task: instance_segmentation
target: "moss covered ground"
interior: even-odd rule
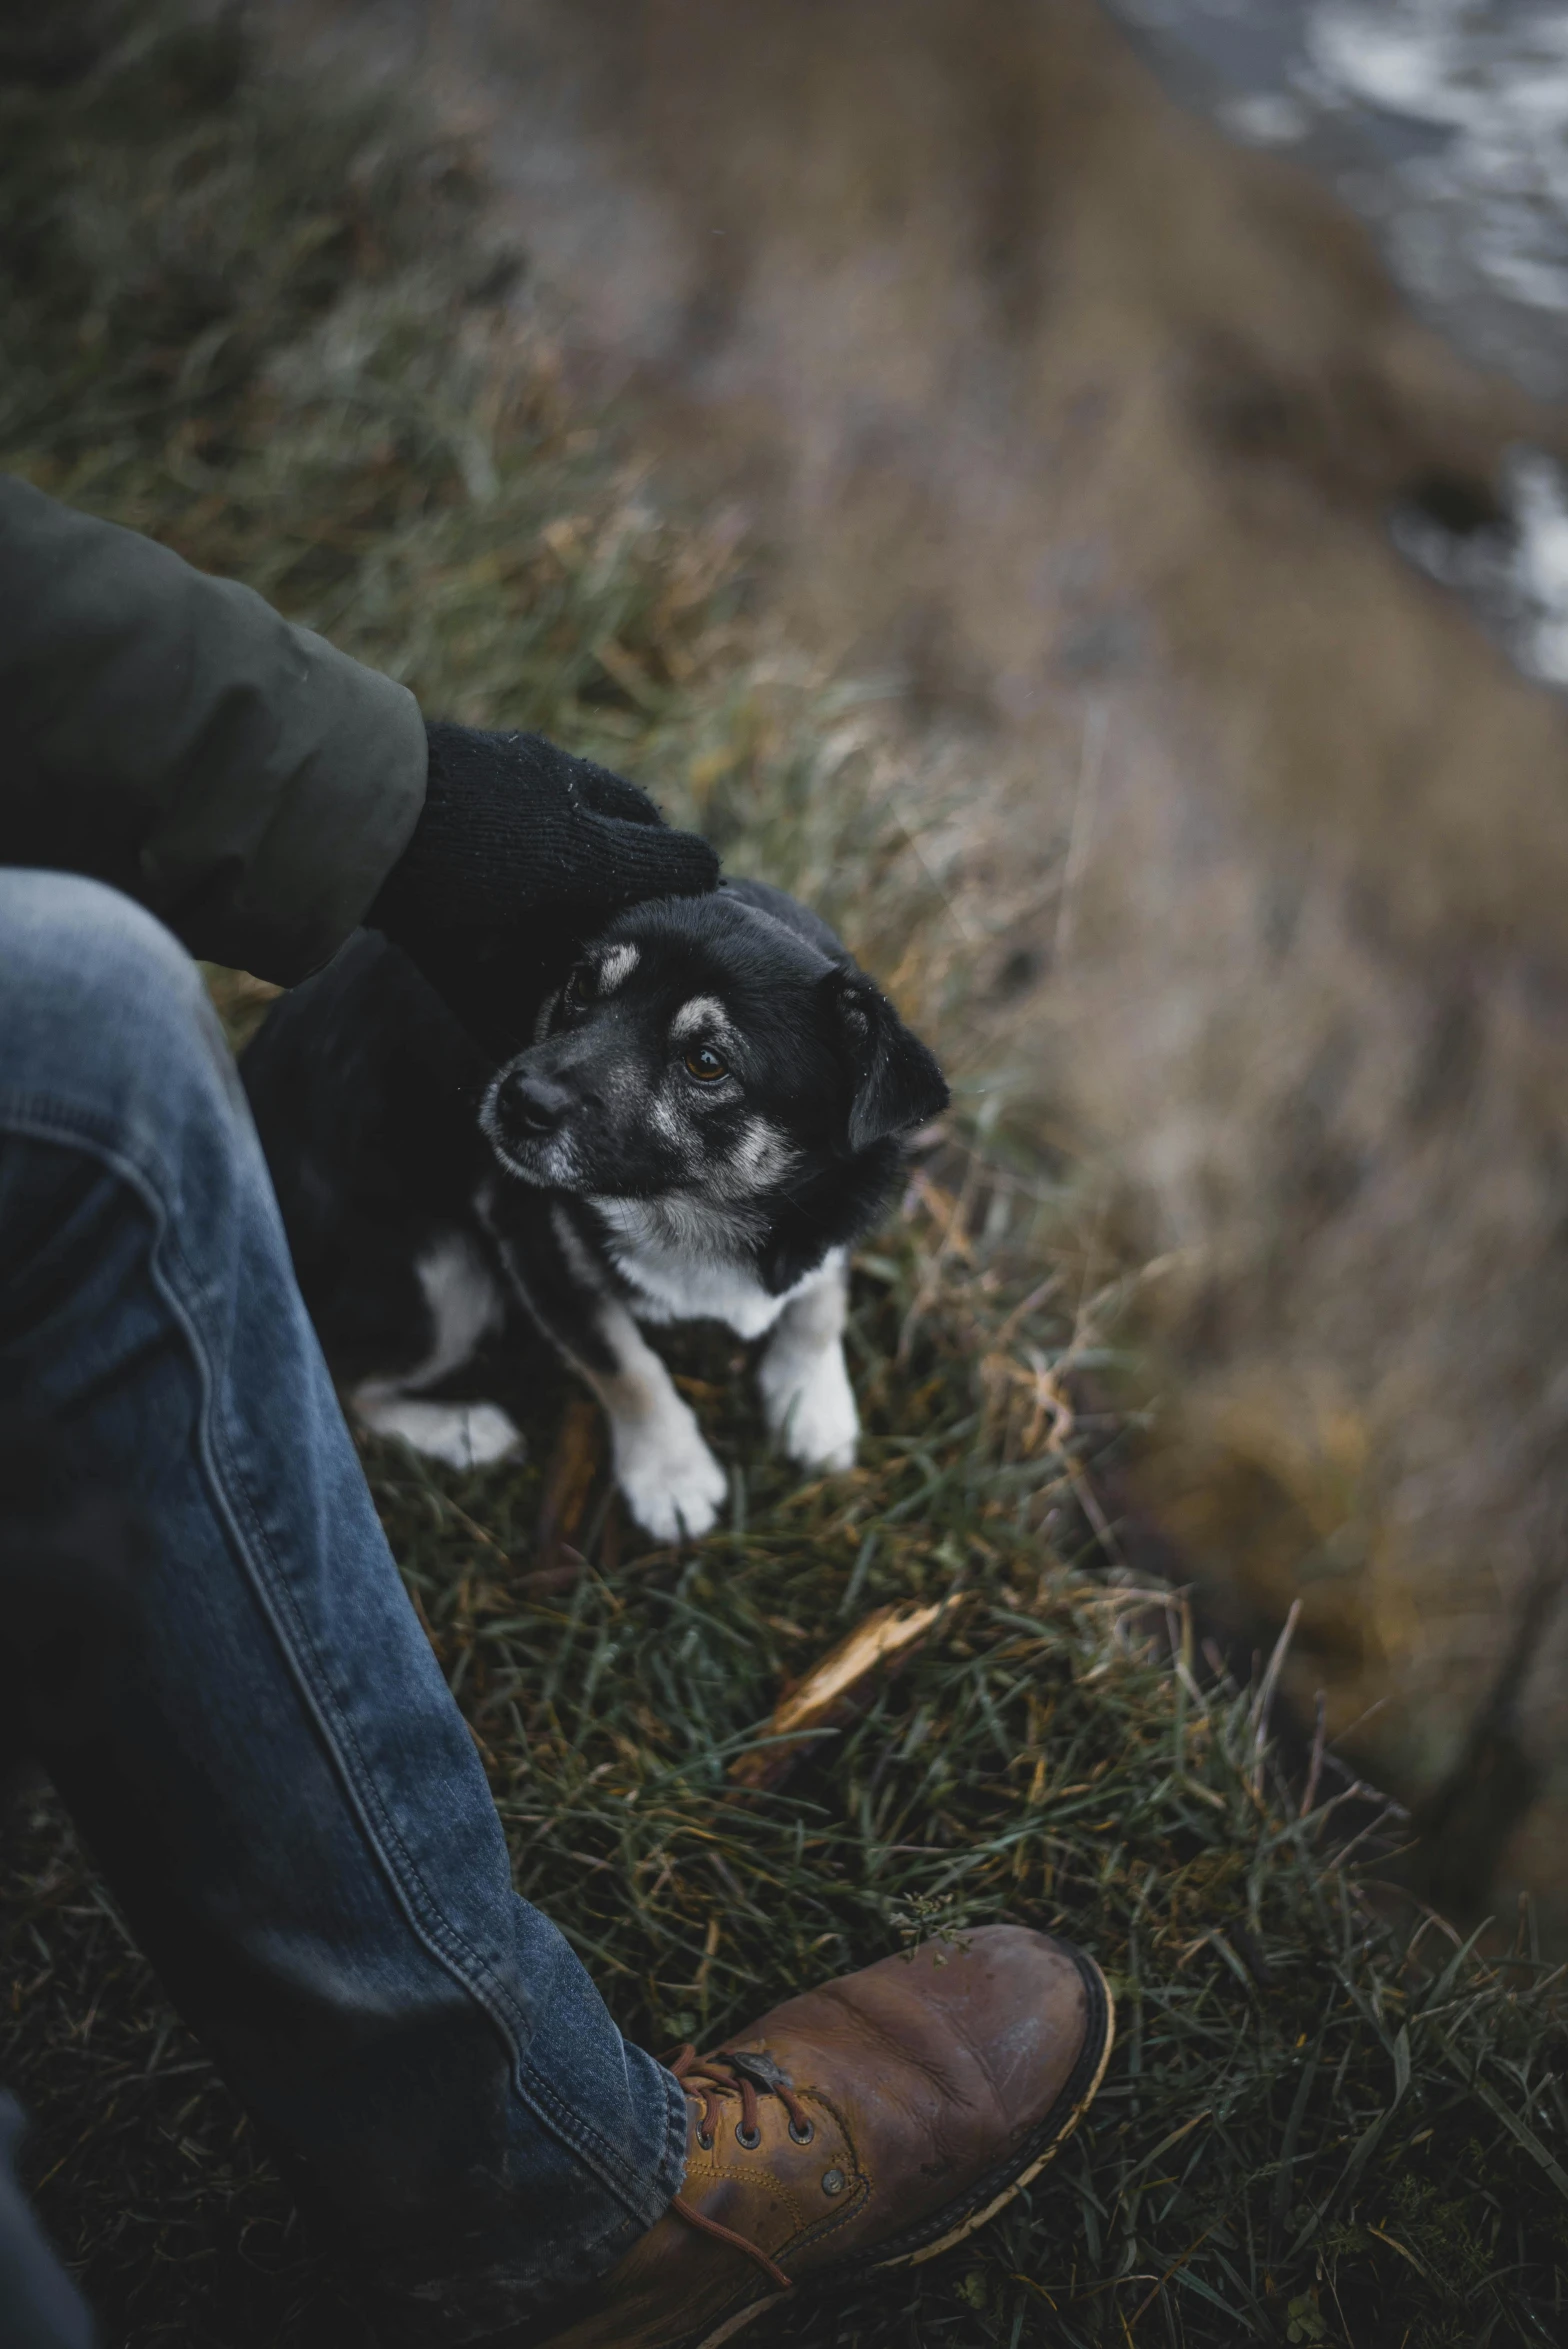
[[[1568,2130],[1556,1981],[1534,1955],[1528,1917],[1472,1946],[1380,1884],[1397,1824],[1321,1753],[1283,1762],[1270,1739],[1267,1668],[1234,1676],[1206,1654],[1180,1597],[1139,1584],[1105,1515],[1123,1429],[1092,1402],[1112,1364],[1118,1297],[1062,1189],[959,1118],[857,1270],[851,1354],[868,1430],[862,1467],[803,1489],[768,1459],[734,1349],[700,1334],[675,1352],[735,1483],[728,1524],[692,1553],[645,1549],[610,1498],[591,1416],[547,1378],[517,1385],[528,1460],[467,1478],[370,1446],[365,1464],[403,1573],[484,1754],[526,1892],[567,1930],[633,2036],[709,2043],[780,1994],[944,1927],[1008,1918],[1068,1931],[1101,1958],[1121,2003],[1120,2048],[1087,2126],[1007,2217],[944,2260],[821,2308],[786,2308],[756,2338],[870,2349],[909,2345],[1341,2343],[1367,2348],[1562,2340],[1568,2248]],[[124,42],[83,79],[0,85],[0,462],[259,588],[452,715],[545,728],[638,774],[747,868],[810,894],[938,1035],[962,1026],[964,970],[890,766],[851,691],[818,682],[757,633],[724,545],[655,495],[624,436],[574,412],[518,259],[495,242],[471,161],[382,103],[288,81],[250,50],[239,21],[133,8]],[[29,2181],[118,2344],[277,2345],[364,2337],[315,2264],[244,2118],[167,2009],[45,1790],[18,1798],[0,1830],[0,2075],[33,2109]],[[765,1794],[739,1798],[731,1772],[791,1682],[875,1606],[945,1600],[932,1636]]]

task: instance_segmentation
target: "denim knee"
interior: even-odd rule
[[[195,963],[162,924],[122,893],[97,882],[67,873],[0,868],[0,1128],[108,1146],[146,1167],[167,1166],[177,1134],[192,1116],[249,1127],[233,1065]]]

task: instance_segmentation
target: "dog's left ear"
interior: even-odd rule
[[[950,1093],[934,1056],[904,1025],[874,984],[857,970],[836,969],[822,982],[838,1037],[855,1082],[848,1124],[848,1144],[852,1153],[929,1121],[947,1106]]]

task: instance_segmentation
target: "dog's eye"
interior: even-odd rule
[[[563,988],[561,1001],[564,1009],[571,1011],[582,1007],[588,998],[591,974],[580,965],[570,973]]]
[[[701,1046],[688,1051],[685,1057],[685,1067],[692,1076],[703,1083],[716,1083],[728,1074],[728,1063],[710,1046]]]

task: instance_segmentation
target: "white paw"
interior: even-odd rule
[[[644,1419],[612,1422],[612,1447],[617,1481],[635,1520],[650,1536],[662,1541],[697,1538],[713,1529],[729,1491],[725,1473],[708,1448],[688,1407],[673,1394]]]
[[[506,1413],[491,1403],[441,1403],[404,1397],[374,1398],[359,1396],[353,1399],[357,1416],[373,1433],[399,1438],[417,1452],[459,1470],[470,1470],[489,1466],[519,1451],[523,1438]]]
[[[859,1431],[858,1414],[841,1347],[835,1344],[803,1362],[787,1355],[782,1362],[765,1356],[758,1374],[767,1425],[788,1456],[802,1466],[836,1472],[854,1465]]]

